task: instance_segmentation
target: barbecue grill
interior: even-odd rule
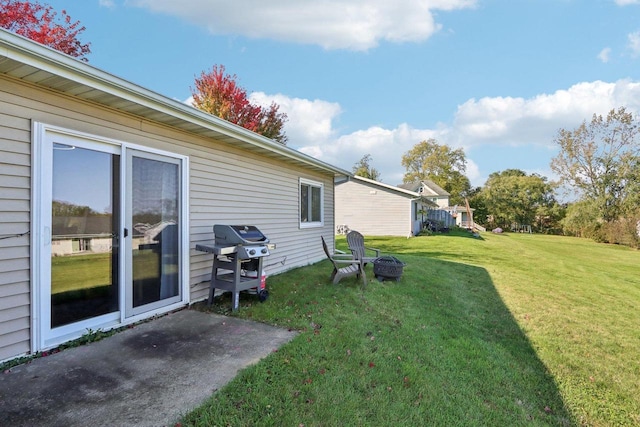
[[[208,304],[211,305],[216,289],[232,292],[233,298],[232,302],[234,311],[238,309],[239,297],[239,292],[254,289],[258,295],[260,301],[264,301],[268,296],[263,276],[263,258],[269,255],[269,250],[275,249],[275,244],[270,243],[268,238],[255,226],[245,225],[231,225],[217,224],[213,226],[215,237],[215,245],[196,244],[196,250],[214,254],[209,293]]]

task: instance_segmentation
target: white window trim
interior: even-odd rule
[[[299,179],[298,193],[299,201],[298,205],[299,225],[300,229],[307,228],[316,228],[324,226],[324,220],[325,216],[324,211],[324,185],[322,182],[310,180],[303,178]],[[304,185],[320,188],[320,201],[321,205],[320,208],[321,220],[313,222],[303,222],[300,216],[302,199],[300,198],[301,188]]]

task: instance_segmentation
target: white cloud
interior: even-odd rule
[[[113,0],[99,0],[99,6],[104,7],[110,8],[114,8],[116,6]]]
[[[542,159],[526,159],[529,166],[519,168],[528,173],[536,173],[553,179],[549,164],[555,148],[554,139],[559,128],[572,129],[589,120],[594,113],[605,115],[612,109],[624,106],[631,112],[640,112],[640,82],[621,80],[613,83],[599,81],[578,83],[569,88],[528,98],[502,97],[488,97],[468,100],[460,105],[448,124],[438,124],[432,128],[418,129],[403,123],[392,129],[376,126],[340,135],[337,124],[342,111],[338,103],[321,100],[310,100],[288,97],[282,94],[270,95],[260,92],[250,94],[250,102],[267,106],[275,101],[289,118],[284,128],[289,138],[288,146],[318,159],[350,171],[355,163],[367,154],[371,154],[372,164],[381,174],[381,181],[393,185],[401,183],[405,171],[401,164],[402,156],[420,141],[435,138],[439,143],[466,150],[467,174],[473,186],[483,185],[490,173],[512,167],[502,159],[500,164],[488,166],[487,158],[499,158],[496,154],[510,147],[525,147],[541,153]]]
[[[615,0],[615,3],[620,6],[625,6],[629,5],[640,4],[640,0]]]
[[[401,156],[419,141],[437,136],[439,131],[414,129],[403,123],[395,129],[385,129],[376,126],[344,135],[339,135],[336,129],[336,123],[342,111],[339,104],[320,100],[308,100],[297,98],[290,98],[282,94],[272,95],[257,92],[250,95],[250,101],[260,105],[268,105],[275,101],[280,107],[279,111],[287,114],[288,120],[285,126],[289,146],[311,156],[350,171],[355,163],[367,154],[372,154],[372,165],[382,172],[384,182],[396,184],[402,182]]]
[[[589,120],[594,113],[605,114],[612,109],[621,106],[626,106],[631,110],[640,111],[640,83],[623,80],[613,83],[608,83],[600,81],[579,83],[566,90],[559,90],[552,94],[542,94],[532,98],[483,98],[478,101],[471,99],[459,106],[453,122],[451,140],[455,145],[468,146],[481,145],[489,143],[493,145],[548,145],[555,131],[561,127],[573,127],[585,120]]]
[[[255,92],[250,94],[249,99],[251,103],[263,106],[269,106],[273,101],[280,106],[279,112],[287,114],[286,132],[290,141],[304,140],[308,143],[322,143],[327,141],[334,137],[335,131],[332,123],[341,114],[341,108],[339,104],[320,100],[309,100],[297,98],[291,98],[281,94],[273,95],[268,95],[262,92]]]
[[[628,45],[630,49],[632,52],[632,56],[636,57],[640,55],[640,31],[628,34]]]
[[[337,0],[313,1],[287,0],[237,0],[232,2],[219,0],[183,0],[179,2],[172,0],[127,0],[125,4],[175,16],[206,28],[213,34],[226,34],[241,35],[253,38],[265,38],[289,42],[319,45],[326,49],[367,50],[376,47],[382,40],[396,43],[424,41],[440,29],[441,25],[435,22],[434,11],[446,11],[474,7],[477,0]]]
[[[474,186],[482,185],[489,174],[502,169],[496,167],[487,170],[486,157],[491,157],[488,153],[499,152],[501,147],[534,147],[542,153],[549,153],[549,157],[536,164],[531,158],[531,166],[523,169],[529,173],[537,173],[551,178],[548,164],[553,154],[553,140],[560,128],[573,129],[585,120],[589,121],[594,113],[603,115],[612,109],[624,106],[631,111],[640,112],[640,82],[621,80],[614,83],[598,81],[580,83],[563,90],[528,98],[496,97],[477,100],[471,99],[460,105],[449,124],[440,124],[431,129],[417,129],[403,122],[393,129],[374,126],[347,134],[339,135],[336,124],[341,112],[339,104],[318,100],[312,101],[278,95],[252,94],[252,100],[267,105],[272,101],[278,103],[291,120],[284,126],[289,138],[289,146],[316,158],[350,171],[355,163],[368,153],[372,158],[372,166],[381,171],[381,180],[392,185],[400,184],[405,170],[401,165],[401,156],[420,141],[433,138],[454,148],[463,147],[467,156],[467,175]]]
[[[611,50],[612,49],[608,47],[603,49],[602,49],[598,55],[598,59],[599,59],[604,63],[608,63],[610,59]]]

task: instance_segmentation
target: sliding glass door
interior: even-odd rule
[[[132,315],[169,304],[180,300],[180,226],[180,209],[181,203],[180,186],[180,161],[166,157],[138,151],[130,150],[128,154],[127,194],[127,229],[131,231],[130,250],[127,251],[127,271],[132,280],[132,286],[128,288],[127,301],[127,313]]]
[[[75,143],[53,142],[53,167],[51,213],[51,243],[50,324],[54,328],[118,311],[119,291],[119,246],[118,242],[120,189],[119,182],[120,156],[108,151],[101,151],[99,146],[84,148]]]
[[[147,151],[137,147],[44,128],[41,132],[40,144],[36,153],[34,203],[39,214],[34,219],[38,231],[34,241],[40,262],[36,265],[37,301],[39,325],[37,341],[41,347],[93,330],[125,323],[130,319],[143,318],[166,307],[186,301],[183,288],[185,243],[183,228],[186,216],[183,185],[186,158]]]

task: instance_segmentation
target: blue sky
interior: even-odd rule
[[[621,106],[635,112],[640,110],[640,0],[270,0],[83,0],[48,0],[48,4],[67,13],[86,27],[81,40],[92,44],[89,64],[166,96],[184,101],[190,97],[195,77],[215,65],[224,65],[257,103],[277,102],[289,118],[285,128],[291,147],[348,170],[363,156],[370,153],[373,166],[381,172],[381,181],[393,185],[401,183],[404,172],[400,157],[423,139],[434,138],[440,143],[464,150],[468,161],[467,174],[474,186],[483,185],[489,174],[513,167],[553,178],[549,163],[558,151],[553,140],[559,128],[572,129],[593,116]]]

